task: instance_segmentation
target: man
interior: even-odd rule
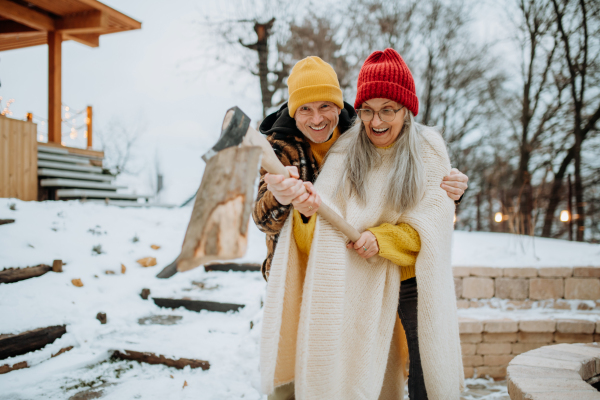
[[[299,212],[304,222],[316,211],[320,202],[319,196],[314,192],[312,184],[317,179],[320,167],[327,152],[339,137],[349,129],[356,115],[354,107],[344,101],[336,74],[332,67],[318,57],[311,56],[299,61],[294,67],[288,78],[289,101],[281,106],[280,110],[268,116],[260,126],[260,132],[266,135],[277,156],[290,172],[291,177],[286,179],[281,175],[271,175],[262,169],[258,194],[253,216],[254,221],[260,230],[266,234],[268,254],[261,268],[264,277],[267,281],[279,234],[293,206]],[[445,177],[441,186],[458,205],[467,186],[468,177],[454,168],[450,175]]]

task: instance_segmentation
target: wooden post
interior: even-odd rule
[[[28,122],[32,122],[33,118],[33,114],[31,113],[27,113],[26,115],[26,119]]]
[[[93,141],[92,140],[92,129],[93,115],[92,106],[87,106],[87,117],[86,121],[87,129],[87,146],[89,150],[90,148],[91,150]]]
[[[48,31],[48,53],[49,81],[48,92],[49,96],[48,101],[48,142],[61,144],[61,85],[61,75],[62,71],[61,64],[61,55],[62,33],[58,31]]]

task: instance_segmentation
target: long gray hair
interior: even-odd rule
[[[415,207],[422,198],[425,190],[425,176],[423,160],[420,151],[420,145],[423,138],[420,130],[428,128],[417,123],[412,112],[407,110],[403,127],[397,139],[393,145],[393,164],[388,176],[386,185],[389,189],[388,205],[398,212],[405,212]],[[371,142],[367,135],[364,123],[357,117],[352,127],[343,135],[344,139],[349,140],[343,175],[336,191],[342,190],[345,194],[347,190],[356,194],[361,204],[365,205],[367,201],[367,194],[365,188],[366,180],[372,168],[378,166],[381,161],[381,157],[376,148]]]

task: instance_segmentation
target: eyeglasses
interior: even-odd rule
[[[402,107],[396,110],[388,108],[383,109],[377,112],[378,115],[381,121],[386,122],[391,122],[394,120],[397,113],[405,107]],[[373,120],[375,112],[370,109],[358,109],[358,114],[361,120],[365,122],[368,122]]]

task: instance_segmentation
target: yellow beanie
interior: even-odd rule
[[[331,66],[318,57],[314,56],[310,56],[296,63],[291,72],[287,80],[289,97],[288,104],[289,115],[293,118],[298,107],[311,102],[320,101],[328,101],[332,102],[342,109],[344,108],[343,98],[337,75]]]

